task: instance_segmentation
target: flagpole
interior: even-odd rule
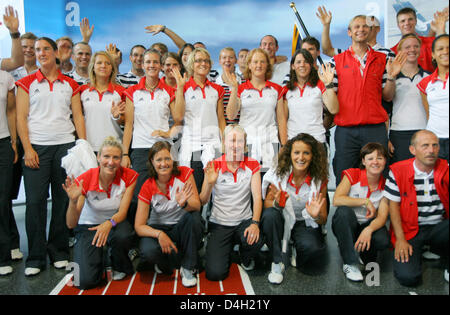
[[[295,3],[291,1],[290,6],[293,10],[304,32],[307,37],[310,37],[310,35],[299,14],[295,6]],[[319,55],[317,59],[321,65],[324,65],[324,63],[320,55]],[[300,35],[300,32],[299,33]],[[300,36],[301,38],[301,35]]]

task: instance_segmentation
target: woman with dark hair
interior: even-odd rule
[[[297,255],[296,256],[295,266],[302,267],[322,256],[325,248],[324,238],[319,225],[324,225],[327,220],[327,203],[325,197],[327,193],[328,171],[327,159],[323,145],[310,135],[302,133],[289,140],[279,153],[277,165],[271,168],[264,176],[262,186],[262,194],[264,198],[264,208],[262,216],[262,228],[273,262],[268,278],[269,282],[279,284],[283,281],[284,266],[283,259],[283,254],[287,252],[287,247],[292,236]]]
[[[307,133],[315,137],[319,142],[324,143],[326,142],[325,134],[326,130],[323,124],[323,107],[325,106],[332,115],[336,114],[339,110],[339,104],[337,96],[333,88],[333,83],[334,71],[330,64],[322,65],[322,72],[318,72],[314,66],[314,60],[310,53],[305,49],[301,49],[296,51],[291,60],[290,80],[283,90],[285,114],[287,121],[287,126],[288,140],[300,133]]]
[[[170,258],[171,255],[177,255],[181,262],[180,274],[183,286],[190,287],[196,285],[195,269],[198,268],[197,251],[202,239],[203,227],[199,213],[201,204],[193,177],[193,170],[187,167],[179,166],[177,162],[173,160],[171,153],[171,145],[163,140],[155,143],[149,151],[148,162],[149,179],[143,184],[138,197],[139,199],[135,222],[135,228],[137,235],[141,237],[140,250],[142,260],[155,265],[155,271],[159,273],[163,272],[171,274],[173,269]]]
[[[427,117],[427,125],[426,129],[432,131],[438,136],[440,146],[439,157],[449,161],[449,83],[449,34],[443,34],[435,38],[432,45],[432,51],[433,63],[437,69],[429,76],[423,79],[417,86],[421,93],[422,101]]]
[[[195,47],[191,44],[189,43],[185,43],[179,50],[178,54],[181,59],[183,66],[185,67],[187,66],[187,62],[190,54],[194,51]]]
[[[50,254],[50,260],[56,268],[63,268],[67,266],[69,257],[69,232],[64,222],[68,199],[62,187],[66,177],[65,171],[61,166],[61,160],[75,144],[75,131],[79,139],[86,139],[85,124],[80,99],[79,86],[75,81],[63,75],[57,66],[57,46],[55,42],[48,38],[43,37],[36,40],[35,47],[37,61],[40,63],[40,70],[16,82],[18,87],[17,96],[17,129],[24,149],[23,170],[26,198],[26,229],[29,247],[29,255],[26,262],[25,275],[29,276],[38,274],[47,264],[46,254]],[[47,199],[50,183],[52,196],[52,216],[48,239],[46,237]]]
[[[385,226],[389,211],[387,199],[383,197],[385,179],[382,174],[387,162],[388,154],[386,148],[380,144],[371,142],[365,145],[360,152],[360,168],[346,169],[342,174],[342,179],[334,194],[333,205],[338,207],[332,219],[332,230],[337,239],[343,263],[343,271],[348,279],[354,281],[362,281],[363,277],[358,267],[358,252],[363,263],[371,262],[376,260],[378,252],[389,247],[389,236]]]

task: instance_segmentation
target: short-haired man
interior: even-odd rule
[[[34,49],[35,42],[37,38],[33,33],[28,32],[20,36],[20,40],[24,57],[24,65],[10,72],[14,79],[16,81],[20,79],[37,71],[38,67],[36,63],[35,48]]]
[[[431,251],[439,254],[446,264],[446,269],[444,273],[444,277],[448,283],[449,228],[449,166],[446,160],[438,159],[439,145],[439,140],[433,132],[426,130],[422,130],[415,133],[411,139],[410,151],[414,158],[398,162],[392,165],[385,186],[384,196],[389,199],[389,208],[391,224],[391,241],[395,249],[394,254],[394,275],[402,285],[409,286],[417,285],[422,280],[422,250],[424,245],[430,245]]]
[[[398,11],[396,17],[397,21],[397,25],[402,35],[402,36],[411,33],[416,33],[417,17],[415,10],[411,8],[406,7]],[[434,67],[432,63],[432,53],[431,49],[432,43],[436,37],[433,36],[419,36],[422,42],[420,53],[418,61],[419,65],[425,70],[429,72],[434,72]],[[435,14],[435,20],[431,23],[432,29],[437,36],[445,33],[446,21],[448,21],[448,12],[446,13],[437,11]],[[390,49],[397,53],[398,43]]]
[[[86,84],[90,82],[89,77],[89,73],[88,69],[92,54],[92,50],[89,44],[85,42],[80,42],[75,44],[73,48],[73,52],[71,57],[75,64],[75,68],[70,72],[64,74],[73,79],[80,85]]]
[[[67,73],[71,72],[74,68],[70,60],[71,57],[73,52],[73,45],[74,45],[73,41],[70,37],[66,36],[64,36],[57,39],[56,42],[58,48],[58,52],[60,61],[60,68],[62,73]]]
[[[143,68],[143,63],[144,53],[146,49],[143,45],[136,45],[131,48],[130,54],[130,60],[132,64],[132,69],[127,73],[117,75],[117,80],[123,87],[127,88],[133,85],[138,84],[140,80],[145,74]]]
[[[360,161],[359,156],[360,149],[369,142],[379,142],[387,148],[388,141],[387,136],[386,123],[388,116],[382,105],[382,97],[389,101],[395,92],[395,79],[406,59],[404,53],[399,54],[394,60],[386,62],[387,58],[385,54],[376,51],[367,44],[370,29],[367,16],[357,15],[350,21],[348,28],[348,35],[352,40],[352,44],[349,49],[333,57],[331,63],[336,69],[333,83],[338,96],[339,104],[339,111],[335,116],[334,121],[337,126],[335,134],[335,143],[336,149],[333,161],[333,167],[336,178],[336,187],[340,182],[342,172],[349,168],[358,167]]]
[[[259,48],[263,49],[269,55],[270,61],[273,66],[273,73],[272,77],[270,81],[282,86],[286,76],[290,71],[290,62],[286,60],[287,61],[277,61],[276,51],[277,52],[279,48],[278,41],[273,35],[266,35],[261,39]]]

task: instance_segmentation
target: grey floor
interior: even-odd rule
[[[270,263],[264,253],[259,254],[255,270],[248,272],[254,291],[256,295],[411,295],[449,295],[449,284],[443,279],[443,267],[440,261],[425,261],[423,265],[423,283],[416,287],[403,287],[394,279],[392,271],[392,253],[387,250],[379,255],[378,259],[379,265],[379,275],[374,268],[362,272],[366,277],[365,282],[355,283],[347,280],[342,271],[342,264],[336,240],[331,231],[330,220],[328,220],[327,227],[328,232],[326,237],[327,247],[327,253],[321,269],[302,271],[292,267],[288,267],[285,273],[285,281],[280,285],[271,285],[267,279],[270,267]],[[24,277],[24,260],[12,263],[14,271],[11,275],[0,277],[0,295],[48,295],[66,274],[65,270],[57,270],[50,266],[35,277]],[[15,206],[14,213],[21,237],[21,251],[27,256],[27,241],[25,231],[25,206]],[[329,219],[333,214],[335,209],[331,207]]]

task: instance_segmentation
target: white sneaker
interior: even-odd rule
[[[33,276],[39,274],[41,270],[39,268],[27,267],[24,272],[25,274],[25,276]]]
[[[117,281],[124,279],[126,276],[126,274],[122,272],[117,271],[113,271],[112,280]]]
[[[62,269],[67,267],[69,262],[67,261],[69,260],[64,260],[60,261],[57,261],[53,263],[54,267],[58,269]]]
[[[439,260],[440,258],[440,256],[430,251],[426,251],[422,253],[423,258],[424,258],[428,260]]]
[[[444,274],[444,278],[448,283],[449,281],[449,273],[448,269],[445,269]]]
[[[251,260],[248,265],[246,265],[243,263],[241,263],[241,265],[244,270],[249,271],[253,270],[255,267],[255,263],[254,259],[251,259]]]
[[[11,250],[11,256],[12,260],[21,260],[23,257],[23,253],[19,251],[21,250],[18,248]]]
[[[292,246],[291,252],[291,256],[290,260],[291,266],[295,267],[297,266],[296,263],[296,259],[297,255],[296,248],[295,246]]]
[[[281,284],[283,280],[283,274],[285,270],[285,268],[284,264],[280,262],[281,263],[274,264],[276,263],[272,263],[271,267],[271,271],[268,276],[268,279],[270,283],[275,284]]]
[[[352,265],[344,264],[343,267],[343,271],[348,279],[352,281],[363,281],[363,276],[357,265]]]
[[[268,246],[265,244],[261,247],[260,251],[263,252],[268,252],[269,250]]]
[[[4,267],[0,267],[0,276],[4,276],[12,273],[13,271],[12,267],[10,266],[2,266]]]
[[[155,273],[160,274],[162,274],[163,273],[161,269],[159,268],[157,264],[154,264],[154,269]]]
[[[197,279],[195,276],[194,271],[185,269],[186,268],[180,267],[180,273],[182,281],[183,286],[186,287],[192,287],[196,285],[197,283]]]

